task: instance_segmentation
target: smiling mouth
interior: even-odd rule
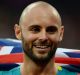
[[[49,47],[50,46],[35,46],[36,48],[45,49]]]
[[[51,47],[48,45],[35,45],[33,46],[39,49],[47,49]]]

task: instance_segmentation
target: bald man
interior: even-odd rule
[[[35,2],[26,7],[22,13],[20,18],[19,25],[17,24],[15,24],[14,30],[15,28],[15,33],[16,37],[22,41],[23,53],[24,51],[23,58],[23,63],[22,65],[11,70],[6,72],[5,73],[6,75],[77,75],[76,73],[70,72],[66,70],[61,68],[62,67],[58,67],[60,68],[59,70],[56,63],[55,65],[55,53],[59,43],[60,42],[62,41],[64,29],[64,26],[62,26],[61,18],[58,12],[54,7],[47,3],[42,1],[37,1],[39,2]],[[4,71],[3,73],[2,71],[0,74],[0,75],[4,75]],[[67,74],[66,73],[67,71]]]

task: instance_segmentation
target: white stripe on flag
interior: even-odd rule
[[[63,52],[73,52],[73,50],[71,49],[61,48],[57,48],[57,50],[55,56],[56,57],[70,57],[68,55]]]
[[[9,54],[10,54],[10,53],[14,47],[15,46],[3,46],[0,51],[0,55]]]

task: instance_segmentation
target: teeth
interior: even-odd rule
[[[43,48],[41,49],[48,48],[48,46],[47,46],[35,46],[38,48]]]

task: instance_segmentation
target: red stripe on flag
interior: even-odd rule
[[[56,63],[69,64],[71,64],[80,65],[80,58],[74,58],[68,57],[70,58],[62,57],[56,57],[55,60]]]
[[[13,53],[13,54],[1,55],[0,56],[0,63],[16,63],[23,62],[23,54],[21,53]]]
[[[6,63],[22,63],[23,61],[23,53],[14,53],[12,54],[4,55],[0,55],[0,62],[1,64]],[[80,58],[74,58],[68,57],[70,58],[62,57],[56,57],[55,60],[56,63],[69,64],[71,64],[80,65]]]

